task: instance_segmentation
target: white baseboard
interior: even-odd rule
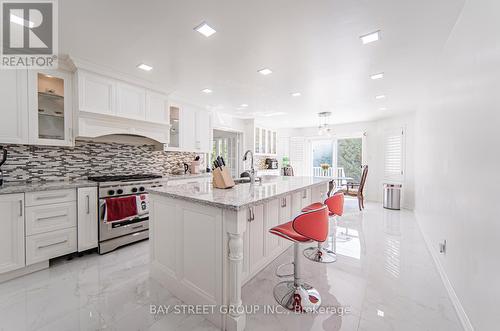
[[[432,243],[430,239],[423,230],[421,225],[418,219],[417,213],[415,213],[416,222],[426,244],[427,248],[431,255],[434,261],[436,267],[444,285],[448,293],[450,299],[464,330],[467,331],[475,331],[455,291],[441,263],[437,251],[433,247]]]

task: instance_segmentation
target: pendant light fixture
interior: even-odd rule
[[[330,112],[320,112],[319,114],[318,112],[319,122],[318,131],[318,135],[323,136],[331,137],[332,133],[332,129],[329,122],[329,118],[331,117],[332,113]]]

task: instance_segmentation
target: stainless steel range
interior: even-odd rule
[[[114,250],[118,247],[149,238],[149,211],[148,188],[163,186],[160,175],[142,174],[140,175],[125,175],[88,177],[88,179],[92,181],[98,182],[99,202],[99,214],[98,218],[99,230],[99,254],[104,254]],[[110,208],[112,201],[116,207],[117,201],[119,207],[130,212],[125,218],[109,220]]]

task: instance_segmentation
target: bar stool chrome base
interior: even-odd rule
[[[275,286],[273,291],[276,301],[282,306],[290,311],[299,312],[311,312],[316,310],[321,304],[321,298],[319,292],[314,288],[306,283],[302,283],[298,286],[294,286],[294,280],[284,281],[279,283]]]
[[[311,247],[304,249],[303,253],[306,258],[312,261],[322,263],[332,263],[336,261],[337,259],[336,254],[332,251],[323,247],[320,245],[316,246],[318,247]]]

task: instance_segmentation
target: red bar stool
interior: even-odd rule
[[[319,209],[310,210],[295,217],[293,221],[279,225],[269,230],[273,234],[289,240],[294,243],[294,260],[292,263],[294,267],[293,274],[287,275],[280,275],[279,270],[282,265],[277,268],[276,275],[279,277],[286,277],[293,276],[294,280],[285,281],[278,283],[274,288],[274,296],[278,303],[287,309],[299,312],[310,311],[320,306],[321,302],[321,298],[319,292],[310,285],[301,281],[300,276],[300,267],[299,244],[315,241],[321,242],[325,241],[328,235],[328,211],[327,206],[321,205]]]
[[[337,260],[335,252],[332,251],[323,247],[323,242],[318,241],[317,247],[312,247],[306,248],[303,252],[304,256],[310,260],[317,262],[324,263],[332,263]],[[344,200],[344,193],[337,193],[332,196],[327,198],[324,203],[328,208],[329,212],[329,216],[342,216],[343,212]],[[302,212],[307,212],[307,211],[316,209],[323,204],[319,203],[314,203],[302,209]]]

